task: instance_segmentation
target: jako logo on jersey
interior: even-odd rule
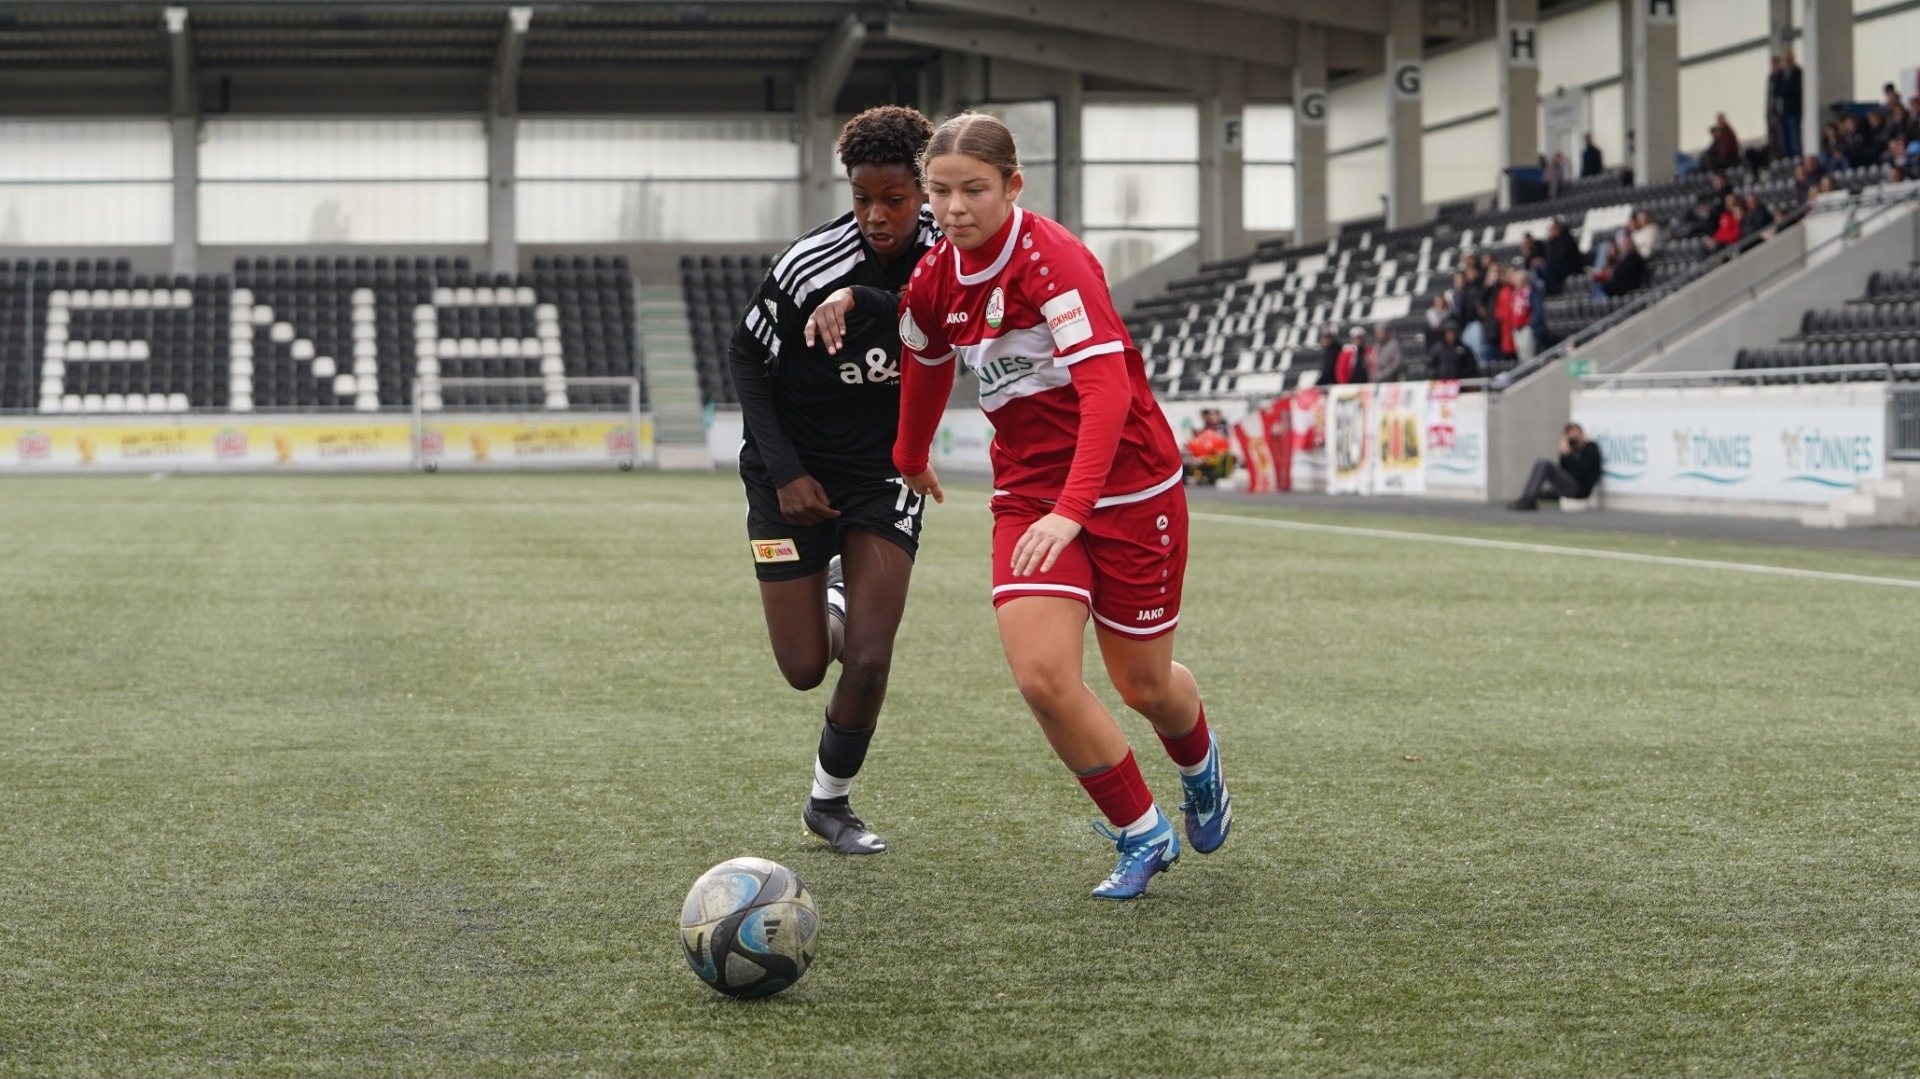
[[[995,329],[999,328],[1003,320],[1005,303],[1003,289],[996,286],[990,295],[986,307],[986,320],[989,327]]]
[[[799,561],[799,556],[795,542],[790,538],[769,540],[754,540],[750,542],[755,562],[760,563],[793,562]]]
[[[1140,610],[1135,620],[1141,622],[1151,621],[1162,617],[1165,613],[1166,608],[1162,607],[1149,610]]]
[[[968,320],[968,312],[952,312],[947,315],[946,320],[946,325],[965,324]]]
[[[902,312],[898,328],[901,340],[910,349],[917,351],[922,351],[926,349],[928,344],[927,338],[917,326],[909,310],[903,305]]]
[[[1071,289],[1043,304],[1041,309],[1057,347],[1064,350],[1089,339],[1092,335],[1092,327],[1078,289]]]

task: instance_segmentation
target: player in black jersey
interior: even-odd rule
[[[863,763],[884,697],[922,520],[923,500],[906,489],[890,460],[900,402],[900,347],[893,308],[917,261],[937,238],[917,172],[917,157],[933,131],[927,119],[915,109],[889,106],[867,110],[845,124],[837,148],[848,175],[854,210],[799,237],[776,259],[730,341],[728,362],[743,413],[746,440],[739,463],[747,497],[750,545],[777,667],[792,686],[805,691],[820,684],[835,657],[843,667],[828,704],[803,822],[809,832],[842,854],[881,853],[887,846],[849,808],[849,786]],[[847,315],[845,340],[833,355],[807,342],[808,316],[835,289],[859,285],[879,289],[894,300]]]

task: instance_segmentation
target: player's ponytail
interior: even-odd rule
[[[940,156],[956,154],[972,157],[996,169],[1004,180],[1010,180],[1020,168],[1017,149],[1012,133],[999,119],[987,114],[968,111],[953,115],[939,125],[921,153],[920,172],[925,176],[927,163]]]

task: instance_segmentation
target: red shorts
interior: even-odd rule
[[[1011,568],[1014,547],[1031,524],[1052,511],[1051,503],[1018,495],[997,494],[990,503],[994,517],[992,577],[994,606],[1023,596],[1046,595],[1077,599],[1087,604],[1094,618],[1103,628],[1135,638],[1149,639],[1173,630],[1178,620],[1188,545],[1189,521],[1184,488],[1179,484],[1139,502],[1095,508],[1077,540],[1063,549],[1050,570],[1016,578]]]

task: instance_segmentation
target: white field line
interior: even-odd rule
[[[1240,515],[1190,512],[1189,519],[1296,531],[1441,544],[1495,550],[1580,557],[1697,569],[1708,569],[1812,580],[1920,589],[1920,579],[1892,578],[1756,564],[1656,555],[1600,549],[1499,540],[1428,533],[1310,523]]]

